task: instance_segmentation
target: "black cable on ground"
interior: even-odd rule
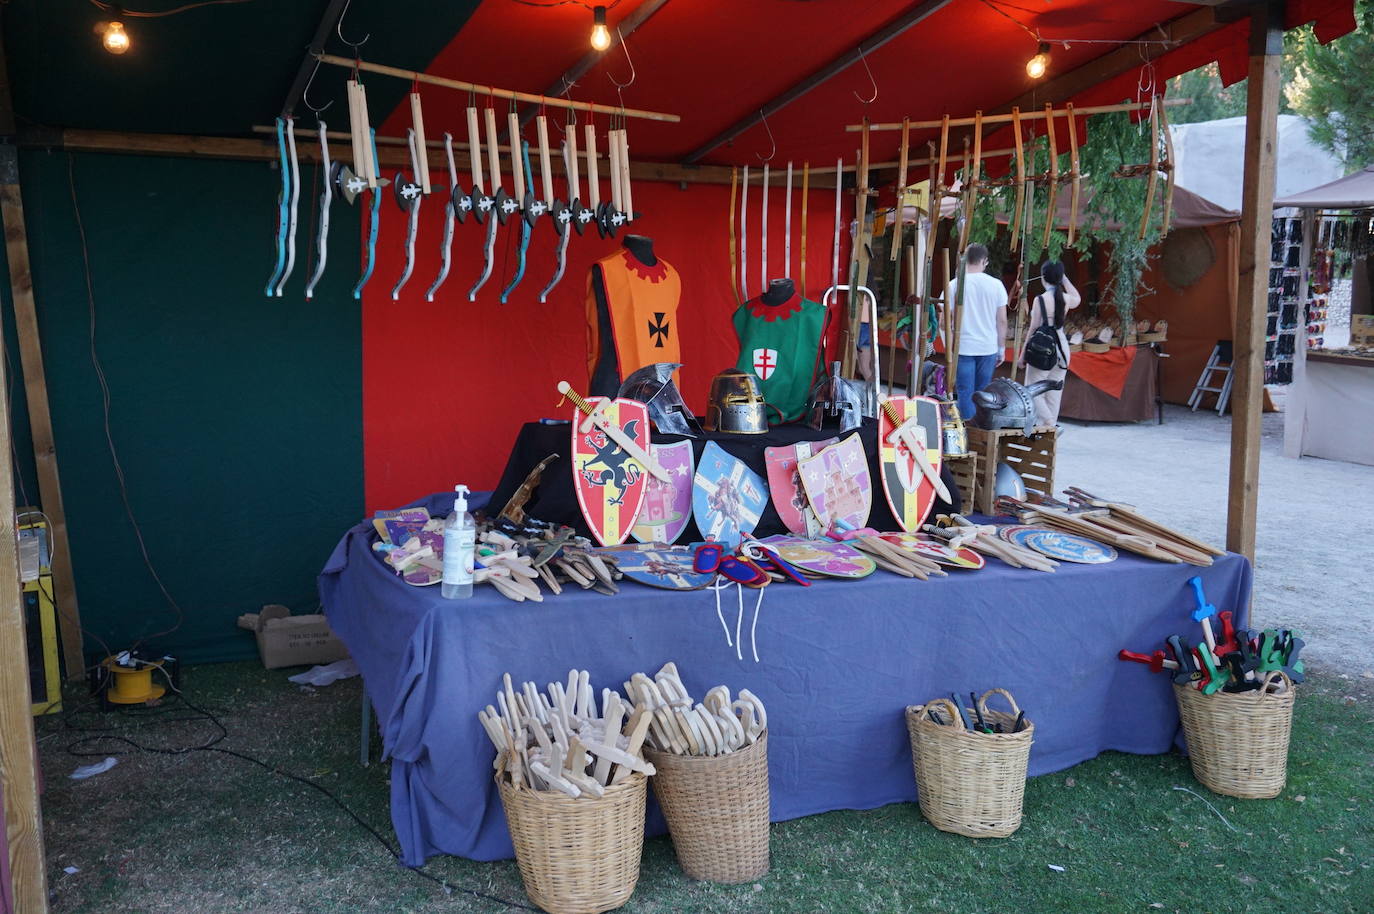
[[[103,741],[121,743],[136,750],[152,754],[177,756],[195,752],[214,752],[246,761],[274,774],[305,785],[324,795],[376,840],[397,863],[402,863],[399,851],[378,831],[326,787],[245,753],[217,746],[230,734],[216,715],[194,704],[179,692],[176,697],[199,716],[164,718],[157,723],[209,721],[219,732],[200,745],[173,747],[158,747],[144,745],[126,736],[106,733],[111,727],[94,728],[77,726],[71,723],[70,716],[80,711],[79,707],[64,715],[65,728],[79,732],[97,731],[96,735],[79,738],[64,748],[67,753],[78,758],[118,755],[121,751],[95,750],[89,746]],[[420,868],[404,867],[410,871],[440,886],[448,893],[458,892],[514,909],[534,911],[538,908],[473,889],[455,885]],[[168,712],[160,709],[144,716],[153,717]]]

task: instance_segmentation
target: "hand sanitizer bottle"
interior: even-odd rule
[[[456,494],[453,511],[446,519],[443,534],[444,550],[442,572],[441,595],[447,599],[471,598],[473,591],[474,556],[475,550],[475,522],[471,514],[467,512],[467,496],[470,490],[465,486],[459,485],[455,487]]]

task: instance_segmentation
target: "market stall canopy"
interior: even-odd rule
[[[1274,208],[1303,208],[1336,210],[1374,207],[1374,165],[1370,165],[1354,174],[1274,201]]]
[[[1228,84],[1246,76],[1248,22],[1204,6],[1160,0],[1060,0],[1053,4],[1019,5],[998,0],[750,0],[628,0],[606,4],[613,36],[623,25],[629,56],[617,42],[604,55],[589,54],[590,4],[468,0],[439,4],[410,0],[351,0],[340,32],[329,28],[325,52],[353,58],[352,40],[363,60],[475,83],[561,95],[564,75],[577,72],[568,94],[572,99],[673,112],[681,123],[632,123],[629,142],[635,161],[755,164],[775,149],[774,163],[809,160],[813,167],[854,158],[858,137],[843,128],[865,116],[877,122],[1044,107],[1045,103],[1103,104],[1139,96],[1141,80],[1160,90],[1168,77],[1216,60]],[[243,136],[278,115],[328,0],[280,4],[267,0],[207,6],[164,18],[130,19],[131,51],[118,57],[102,52],[91,28],[110,15],[85,0],[14,0],[2,6],[9,66],[14,73],[62,75],[14,81],[17,112],[24,126]],[[1354,29],[1353,0],[1288,0],[1284,25],[1313,24],[1324,42]],[[460,125],[469,93],[424,86],[425,114],[436,125]],[[312,106],[334,102],[329,122],[343,124],[344,68],[323,65],[309,90]],[[364,73],[374,123],[381,124],[410,87],[406,80]],[[1037,49],[1037,33],[1054,44],[1047,77],[1029,79],[1024,65]],[[872,151],[877,161],[895,158],[899,135],[874,134]],[[381,129],[401,133],[407,113],[397,111]],[[922,148],[934,130],[912,132]]]

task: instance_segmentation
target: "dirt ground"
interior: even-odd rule
[[[1259,627],[1291,627],[1305,632],[1308,657],[1326,669],[1350,676],[1374,675],[1374,644],[1366,637],[1374,612],[1363,557],[1374,538],[1374,467],[1312,458],[1292,459],[1282,456],[1283,413],[1270,413],[1263,419],[1253,616]],[[1231,421],[1210,411],[1189,412],[1185,407],[1165,406],[1164,425],[1065,422],[1065,433],[1057,447],[1056,488],[1077,485],[1098,494],[1134,503],[1152,517],[1212,543],[1225,544]]]

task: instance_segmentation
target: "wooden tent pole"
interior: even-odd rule
[[[1276,171],[1277,123],[1285,5],[1283,0],[1269,0],[1252,11],[1239,259],[1239,292],[1233,344],[1232,428],[1227,526],[1227,548],[1254,560],[1255,550],[1266,323],[1271,230]]]
[[[16,331],[18,338],[41,506],[50,521],[48,530],[54,592],[67,679],[84,677],[85,666],[80,621],[56,453],[32,279],[16,152],[13,144],[6,144],[0,168],[0,197]],[[0,49],[0,135],[14,137],[15,125],[6,58]],[[13,522],[12,509],[4,520]]]

